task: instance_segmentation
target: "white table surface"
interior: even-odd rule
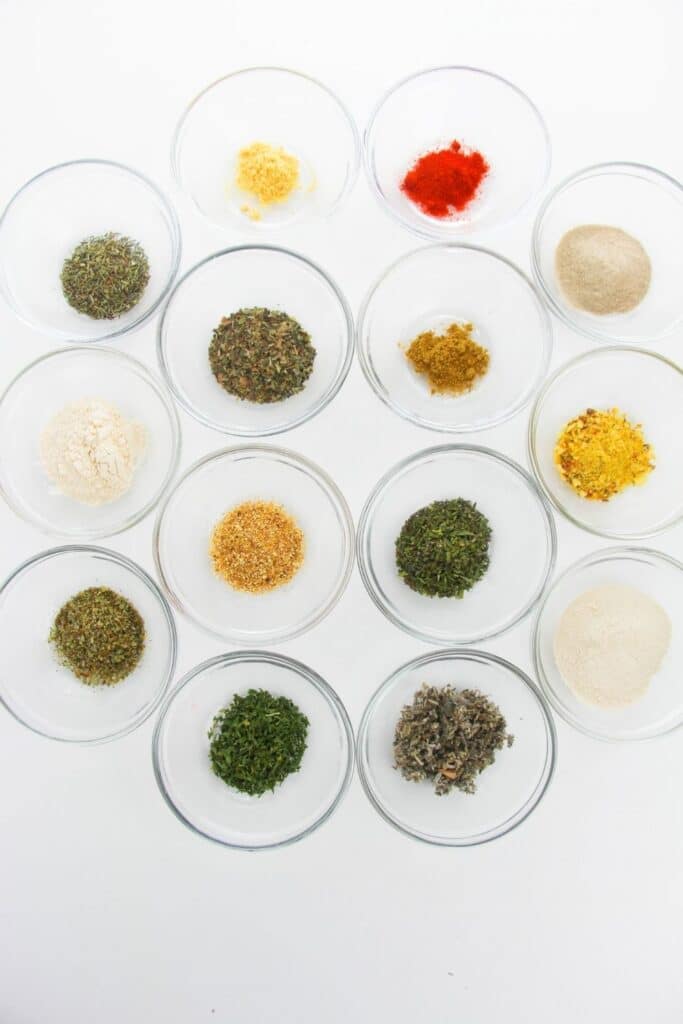
[[[683,815],[683,739],[680,733],[643,745],[610,745],[590,740],[557,720],[560,764],[541,807],[516,831],[484,847],[452,851],[424,846],[398,834],[375,815],[356,778],[340,809],[324,827],[303,843],[269,854],[239,854],[200,840],[179,824],[159,797],[151,769],[152,720],[123,741],[83,749],[38,738],[2,711],[0,723],[0,1024],[193,1024],[204,1021],[255,1024],[341,1024],[347,1022],[496,1024],[679,1023],[683,1014]],[[356,2],[175,3],[91,0],[0,0],[0,82],[3,112],[0,205],[34,172],[78,155],[116,158],[145,171],[171,193],[182,219],[184,269],[216,248],[242,240],[204,225],[171,183],[168,157],[171,132],[184,103],[208,82],[241,65],[275,63],[309,71],[338,91],[362,126],[375,100],[394,80],[423,66],[462,62],[498,71],[529,91],[547,118],[553,144],[551,184],[582,165],[612,159],[641,160],[681,176],[680,73],[681,8],[676,0],[554,0],[428,0],[408,5]],[[396,460],[439,439],[395,417],[374,398],[356,363],[342,392],[322,416],[278,440],[322,464],[337,481],[357,516],[371,485]],[[356,727],[368,696],[394,667],[428,649],[390,625],[371,604],[356,574],[335,611],[312,632],[278,648],[316,668],[338,690]],[[316,258],[337,279],[355,310],[369,285],[389,262],[420,243],[381,212],[361,177],[342,214],[329,224],[296,228],[271,237]],[[0,308],[0,385],[52,344]],[[0,505],[0,576],[51,542]],[[482,239],[527,270],[533,208],[518,222]],[[226,647],[179,618],[179,674]],[[475,438],[525,463],[526,413]],[[181,412],[184,467],[225,441]],[[109,544],[151,570],[152,517]],[[560,570],[602,543],[558,518]],[[486,646],[530,671],[529,620]],[[155,321],[117,344],[154,366]],[[553,366],[592,346],[556,322]],[[653,545],[683,556],[681,528],[657,537]],[[683,343],[680,333],[660,348],[671,356]]]

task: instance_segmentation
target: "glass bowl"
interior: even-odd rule
[[[193,99],[180,118],[172,143],[171,165],[178,184],[207,219],[220,226],[266,230],[290,225],[296,221],[327,216],[339,207],[355,183],[359,161],[359,137],[353,119],[337,97],[325,85],[301,73],[277,67],[253,67],[231,73],[208,86]],[[264,206],[233,184],[239,150],[258,141],[282,148],[299,160],[299,185],[285,202]],[[257,211],[258,220],[245,214],[244,206]]]
[[[683,188],[679,182],[664,173],[643,165],[631,163],[612,163],[597,165],[581,170],[563,181],[546,197],[538,212],[533,229],[531,253],[533,273],[552,311],[571,328],[595,340],[639,345],[655,342],[675,329],[683,317],[683,302],[680,289],[680,268],[683,263]],[[555,275],[555,250],[562,236],[572,227],[592,224],[618,227],[637,238],[647,250],[652,266],[652,278],[649,290],[640,304],[628,313],[605,315],[592,314],[571,306],[561,291]]]
[[[543,691],[556,712],[572,726],[593,738],[615,741],[648,739],[674,729],[683,722],[683,681],[681,671],[683,663],[683,565],[662,552],[636,547],[615,547],[598,550],[573,565],[555,580],[540,604],[533,634],[533,648],[536,672]],[[581,594],[595,587],[611,584],[632,586],[658,602],[668,614],[672,625],[671,643],[665,659],[643,698],[623,709],[600,708],[580,700],[565,683],[555,664],[553,641],[560,618],[567,606]]]
[[[243,651],[207,660],[190,671],[171,692],[160,713],[153,738],[154,772],[163,798],[180,821],[195,832],[224,846],[255,851],[288,845],[310,835],[334,813],[348,787],[353,769],[354,743],[352,730],[345,708],[335,691],[313,670],[293,659],[260,651]],[[244,694],[249,688],[262,689],[291,699],[309,720],[307,746],[299,771],[290,775],[273,791],[254,797],[233,789],[211,771],[208,734],[215,714],[230,703],[236,693]]]
[[[358,733],[357,761],[360,780],[371,803],[386,821],[405,834],[430,844],[456,847],[477,845],[498,838],[518,826],[536,807],[546,791],[554,772],[556,757],[556,735],[549,710],[536,686],[518,667],[492,654],[471,649],[433,652],[402,665],[380,686],[365,709]],[[404,779],[393,763],[393,742],[395,727],[403,707],[410,702],[423,683],[477,689],[498,705],[514,738],[512,745],[496,752],[495,761],[477,777],[475,794],[466,794],[456,789],[437,797],[431,781],[414,782]]]
[[[281,642],[303,633],[319,622],[336,605],[348,582],[353,564],[353,523],[346,501],[334,483],[320,468],[293,452],[266,446],[246,446],[218,451],[196,462],[176,484],[159,511],[154,533],[154,554],[159,577],[172,602],[195,623],[212,634],[236,644],[261,644]],[[209,556],[210,536],[215,525],[232,507],[250,500],[271,501],[282,505],[296,521],[306,537],[304,563],[289,583],[267,593],[254,594],[235,590],[214,573]]]
[[[480,69],[455,66],[424,70],[400,81],[382,98],[371,117],[365,133],[364,146],[365,166],[370,185],[387,212],[411,231],[424,237],[447,240],[478,230],[489,229],[513,218],[538,194],[547,179],[550,165],[550,142],[545,124],[538,110],[523,92],[502,77]],[[400,184],[405,174],[420,156],[435,149],[449,146],[454,139],[469,149],[481,151],[490,167],[478,194],[465,211],[453,218],[439,219],[424,213],[401,192]]]
[[[377,484],[363,508],[358,526],[357,551],[360,573],[370,598],[390,621],[413,636],[429,643],[454,645],[470,643],[498,635],[519,622],[534,606],[544,589],[555,564],[556,536],[552,515],[531,477],[513,461],[487,448],[447,445],[422,451],[395,465]],[[417,510],[435,501],[459,497],[472,501],[491,523],[490,564],[485,576],[460,599],[429,597],[413,591],[398,575],[395,558],[395,542],[406,519]]]
[[[353,320],[345,298],[334,283],[320,268],[297,253],[271,246],[247,246],[223,250],[203,260],[180,279],[169,298],[159,321],[157,347],[161,371],[178,402],[197,420],[218,431],[248,437],[267,436],[293,428],[315,416],[334,398],[348,374],[353,354]],[[213,332],[223,318],[244,307],[256,306],[281,310],[295,318],[310,335],[317,352],[312,373],[302,391],[281,402],[262,404],[241,400],[222,389],[211,372],[208,355]]]
[[[413,251],[392,264],[370,291],[360,312],[358,324],[358,348],[361,367],[377,396],[398,414],[420,426],[437,431],[465,433],[490,427],[511,418],[530,401],[546,374],[552,349],[551,320],[533,285],[517,267],[499,255],[482,248],[466,245],[435,245]],[[474,339],[489,350],[491,359],[488,371],[470,392],[459,395],[432,395],[427,380],[412,369],[403,350],[421,332],[431,330],[441,334],[451,323],[474,323]]]
[[[178,269],[181,247],[180,230],[174,209],[158,187],[135,170],[111,161],[86,159],[62,164],[45,170],[27,182],[9,202],[0,220],[0,290],[16,314],[30,326],[66,341],[94,342],[123,335],[137,328],[151,316],[169,290]],[[150,263],[150,280],[138,304],[120,317],[109,320],[96,320],[74,310],[63,296],[60,279],[63,262],[86,237],[116,232],[138,241],[144,249]]]
[[[180,433],[176,410],[166,390],[144,366],[134,358],[109,348],[80,347],[64,348],[43,356],[21,371],[0,398],[0,492],[13,510],[24,519],[49,534],[90,540],[118,533],[140,521],[156,504],[174,476],[179,457]],[[99,506],[88,506],[59,492],[47,476],[40,459],[40,437],[49,420],[69,402],[90,398],[103,399],[115,405],[126,418],[142,424],[146,429],[147,444],[129,491],[115,501]]]
[[[115,552],[97,547],[74,545],[47,550],[22,563],[0,587],[0,630],[4,639],[0,649],[0,699],[16,719],[35,732],[53,739],[84,744],[92,744],[117,739],[135,730],[157,707],[173,675],[176,658],[176,631],[171,609],[154,581],[139,565]],[[114,686],[91,686],[83,684],[58,662],[47,639],[55,617],[64,603],[85,588],[96,586],[108,586],[131,601],[144,620],[147,640],[142,659],[131,675]]]
[[[679,367],[657,354],[638,349],[618,347],[606,347],[583,354],[564,365],[548,380],[538,396],[530,417],[528,435],[529,457],[533,471],[543,490],[558,510],[576,525],[594,534],[619,539],[636,539],[650,536],[668,528],[681,519],[683,511],[683,373]],[[606,502],[583,499],[564,481],[554,463],[553,454],[557,438],[566,423],[590,408],[606,410],[615,407],[619,408],[633,424],[642,424],[645,439],[654,450],[655,468],[642,485],[629,487]]]

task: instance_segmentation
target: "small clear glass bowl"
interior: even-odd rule
[[[357,553],[360,573],[370,598],[390,621],[416,638],[435,644],[455,645],[471,643],[496,636],[518,623],[531,611],[546,586],[555,562],[556,536],[552,514],[531,477],[516,463],[491,449],[461,445],[446,445],[421,451],[394,466],[378,483],[363,508],[358,526]],[[405,521],[415,511],[436,501],[460,497],[472,501],[489,520],[492,532],[489,550],[490,564],[486,574],[461,599],[430,597],[414,592],[400,577],[396,567],[395,542]]]
[[[0,220],[0,290],[15,313],[30,326],[65,341],[94,342],[116,337],[135,330],[152,315],[170,289],[179,265],[181,247],[180,230],[174,209],[156,185],[135,170],[111,161],[83,159],[51,167],[28,181],[9,202]],[[119,318],[96,320],[78,312],[69,305],[62,291],[60,276],[63,264],[78,244],[89,236],[116,232],[140,242],[149,260],[150,280],[139,302]]]
[[[322,269],[298,254],[282,248],[261,245],[230,248],[216,253],[203,260],[180,279],[169,298],[158,324],[157,352],[162,373],[178,402],[199,422],[221,432],[248,437],[269,436],[301,425],[325,408],[338,392],[347,377],[353,354],[353,318],[343,294]],[[208,354],[213,332],[223,318],[245,307],[255,306],[281,310],[295,318],[310,335],[316,354],[313,370],[302,391],[281,402],[259,404],[235,398],[219,385],[211,371]]]
[[[565,179],[546,197],[537,214],[532,235],[531,258],[534,276],[553,312],[571,328],[595,340],[628,344],[651,344],[675,330],[683,318],[683,302],[680,285],[680,268],[683,263],[683,187],[677,180],[651,167],[633,163],[611,163],[588,167]],[[652,267],[652,278],[649,290],[640,304],[628,313],[605,315],[593,314],[573,307],[564,296],[555,275],[555,251],[564,233],[575,227],[592,224],[621,228],[639,240],[649,255]]]
[[[139,565],[117,553],[100,547],[75,545],[46,550],[20,565],[0,587],[0,631],[4,639],[0,649],[0,700],[15,718],[30,729],[49,738],[83,744],[93,744],[117,739],[133,731],[153,713],[167,688],[175,669],[177,642],[172,610],[154,581]],[[106,586],[125,596],[145,620],[146,644],[141,662],[127,678],[112,686],[90,686],[81,682],[57,660],[48,639],[54,619],[63,604],[85,588]]]
[[[320,82],[301,73],[277,67],[254,67],[236,71],[212,83],[196,96],[182,114],[174,135],[171,158],[173,173],[179,185],[205,217],[218,226],[265,231],[309,219],[327,217],[339,207],[354,185],[358,170],[360,145],[356,124],[335,94]],[[299,160],[299,185],[285,202],[263,205],[252,195],[237,188],[235,181],[238,152],[257,141],[281,148]],[[250,209],[258,214],[257,220],[247,214]]]
[[[670,731],[683,723],[683,681],[681,673],[683,662],[683,565],[664,553],[639,547],[614,547],[596,551],[574,564],[555,580],[540,604],[533,634],[533,649],[536,672],[543,692],[556,712],[573,727],[596,739],[615,741],[648,739]],[[603,585],[623,585],[635,588],[656,601],[667,613],[672,625],[671,644],[659,671],[655,674],[645,695],[638,701],[623,709],[599,708],[581,700],[568,687],[556,666],[553,649],[554,638],[561,616],[569,604],[586,591]]]
[[[575,525],[599,536],[628,540],[644,538],[665,530],[680,520],[683,512],[683,370],[660,355],[639,349],[624,347],[607,347],[591,351],[568,362],[547,381],[537,398],[529,420],[528,445],[530,463],[541,488],[557,509]],[[634,424],[642,424],[644,439],[653,447],[655,467],[641,485],[629,487],[606,502],[581,498],[562,478],[553,458],[556,441],[566,423],[589,409],[606,410],[617,407]]]
[[[196,462],[175,485],[159,511],[154,533],[154,556],[161,583],[176,607],[207,632],[235,644],[271,644],[293,638],[313,627],[333,609],[348,583],[353,563],[353,522],[346,501],[332,480],[318,467],[294,452],[267,446],[246,446],[218,451]],[[270,501],[282,505],[304,531],[304,563],[290,582],[270,592],[255,594],[237,591],[214,572],[208,551],[212,529],[231,508],[250,500]]]
[[[290,658],[252,650],[223,655],[204,662],[190,671],[172,691],[159,714],[153,740],[153,762],[157,783],[166,803],[180,821],[196,833],[225,846],[254,851],[289,845],[311,834],[333,814],[347,789],[353,772],[354,746],[353,732],[345,708],[335,691],[313,670]],[[214,716],[231,702],[235,694],[245,694],[252,687],[291,699],[309,720],[307,745],[299,771],[290,775],[273,791],[254,797],[231,788],[211,770],[208,735]]]
[[[534,286],[516,266],[497,254],[471,245],[431,245],[403,256],[388,268],[366,297],[358,319],[358,353],[363,372],[378,397],[396,413],[418,425],[439,432],[464,433],[488,428],[510,419],[530,401],[546,374],[552,350],[551,320]],[[412,369],[404,351],[417,335],[429,329],[441,334],[453,322],[474,324],[473,338],[490,351],[490,367],[470,392],[455,396],[431,394],[427,380]]]
[[[477,845],[498,838],[518,826],[537,807],[553,776],[556,758],[556,737],[551,715],[542,696],[528,676],[510,662],[486,652],[468,649],[433,652],[403,664],[380,686],[364,711],[357,738],[357,761],[359,777],[368,798],[380,815],[390,824],[407,835],[427,843],[452,847]],[[441,797],[435,794],[433,781],[416,782],[406,780],[394,766],[393,743],[395,728],[403,707],[410,703],[422,684],[477,689],[498,705],[506,720],[508,732],[515,736],[512,745],[496,752],[495,761],[477,777],[475,794],[467,794],[455,789]]]
[[[21,371],[0,398],[0,492],[12,509],[24,519],[48,534],[90,540],[119,533],[137,523],[155,506],[170,483],[179,461],[180,431],[174,404],[162,384],[136,359],[110,348],[70,347],[46,354]],[[89,506],[61,493],[49,479],[40,460],[40,438],[50,419],[68,403],[94,397],[114,404],[125,417],[143,425],[146,432],[146,446],[129,491],[115,501],[99,506]]]
[[[478,68],[454,66],[428,69],[401,80],[382,98],[370,119],[364,138],[365,167],[371,187],[388,213],[414,233],[429,238],[448,240],[497,226],[513,218],[540,192],[548,176],[550,164],[550,142],[546,126],[538,110],[523,92],[504,78]],[[439,219],[425,213],[400,190],[401,181],[419,157],[435,149],[448,147],[454,139],[470,150],[480,150],[491,168],[482,183],[479,194],[463,212],[452,218]]]

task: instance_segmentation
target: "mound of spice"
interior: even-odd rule
[[[304,535],[293,518],[277,503],[262,501],[247,501],[233,508],[215,525],[210,542],[210,555],[215,572],[236,590],[258,593],[270,591],[289,582],[302,565],[304,556]]]
[[[312,373],[316,352],[309,335],[296,320],[283,312],[259,307],[241,309],[222,320],[214,331],[209,348],[209,363],[216,381],[229,393],[241,399],[262,404],[282,401],[301,391]]]
[[[61,273],[61,283],[64,296],[71,307],[94,319],[115,319],[132,309],[140,300],[149,282],[150,276],[149,262],[143,247],[131,238],[112,232],[99,236],[91,236],[80,242],[64,262]]]
[[[423,595],[430,596],[462,598],[485,574],[489,566],[489,547],[491,528],[488,519],[477,509],[475,504],[463,498],[436,501],[416,511],[405,522],[396,541],[396,564],[399,575],[410,588]]]
[[[554,451],[554,462],[563,478],[580,497],[605,502],[630,486],[642,484],[654,467],[654,456],[651,446],[645,441],[641,425],[631,423],[619,409],[599,410],[590,408],[566,424],[559,436]]]
[[[458,690],[449,685],[442,687],[431,686],[425,683],[414,696],[412,703],[404,706],[396,726],[393,747],[395,766],[408,781],[420,782],[426,779],[434,782],[435,793],[440,796],[448,793],[454,788],[469,794],[475,793],[477,776],[494,762],[496,752],[513,743],[513,736],[507,733],[506,721],[497,705],[479,691],[471,689]]]
[[[477,380],[487,372],[490,360],[489,351],[472,339],[473,325],[469,323],[465,324],[451,323],[442,335],[429,330],[420,334],[413,340],[405,351],[406,357],[416,372],[426,376],[432,393],[457,395],[471,390]]]
[[[649,289],[651,278],[651,264],[647,252],[638,240],[620,228],[601,225],[583,225],[570,229],[561,239],[555,252],[555,268],[557,279],[568,301],[578,309],[598,315],[606,315],[630,312],[641,302]]]
[[[459,141],[453,141],[447,148],[431,151],[420,157],[406,174],[400,185],[401,191],[426,214],[434,218],[445,219],[463,211],[477,196],[482,182],[490,168],[485,158],[477,151],[465,149]]]
[[[260,796],[267,791],[272,791],[291,774],[299,770],[306,747],[309,722],[307,718],[291,700],[282,696],[275,696],[265,690],[250,689],[245,696],[235,695],[231,703],[216,714],[208,734],[210,741],[209,756],[213,772],[228,785],[251,796]]]
[[[99,586],[81,591],[64,604],[57,614],[48,637],[60,662],[85,684],[110,686],[120,682],[132,673],[140,661],[145,645],[145,628],[143,619],[137,610],[126,598],[109,588]]]
[[[235,182],[238,188],[254,196],[263,207],[285,202],[299,185],[300,175],[299,160],[281,147],[275,147],[267,143],[257,141],[242,149],[238,154]],[[240,210],[253,220],[259,220],[262,215],[258,208],[245,204]]]

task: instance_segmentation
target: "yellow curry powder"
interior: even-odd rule
[[[304,535],[292,517],[278,504],[262,501],[247,501],[230,510],[215,526],[210,540],[210,554],[215,572],[235,589],[255,593],[270,591],[290,581],[302,565],[304,554]]]
[[[283,202],[288,199],[299,183],[300,171],[298,159],[284,150],[263,142],[255,142],[239,151],[235,179],[237,187],[255,196],[262,205],[266,206]],[[254,219],[259,219],[260,213],[247,205],[242,207],[242,211]]]
[[[633,425],[617,407],[604,411],[589,408],[582,414],[567,423],[558,437],[554,452],[554,461],[561,475],[577,494],[587,499],[605,502],[631,485],[641,485],[654,467],[654,456],[651,446],[645,441],[640,423]]]
[[[487,372],[490,359],[488,350],[474,341],[471,335],[474,328],[471,323],[464,324],[452,323],[442,335],[429,330],[420,334],[412,341],[406,350],[406,356],[416,372],[426,376],[432,393],[460,394],[471,390],[477,380]]]

